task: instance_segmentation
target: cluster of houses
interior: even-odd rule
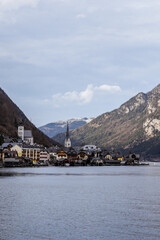
[[[46,166],[50,165],[59,166],[85,166],[89,165],[93,166],[98,165],[98,166],[105,165],[119,165],[123,164],[134,165],[139,163],[139,155],[131,154],[126,157],[119,153],[109,153],[106,149],[101,149],[94,145],[87,145],[80,147],[72,148],[70,139],[69,134],[69,127],[67,123],[66,139],[65,140],[64,147],[61,148],[57,146],[54,146],[47,149],[44,146],[34,143],[34,139],[31,130],[25,130],[23,125],[18,127],[18,135],[19,139],[16,141],[11,139],[5,138],[5,142],[0,146],[0,160],[1,166],[8,167],[16,167],[39,166]]]
[[[1,166],[8,167],[17,166],[32,166],[40,164],[48,164],[49,158],[49,154],[45,147],[44,146],[34,143],[34,139],[31,130],[25,130],[23,125],[22,127],[22,125],[18,127],[18,132],[17,130],[18,135],[18,139],[11,139],[5,135],[4,139],[4,143],[0,146],[0,162]]]

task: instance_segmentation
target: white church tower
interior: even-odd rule
[[[65,142],[64,146],[67,148],[70,148],[71,146],[71,142],[69,134],[69,126],[67,121],[67,128],[66,135]]]
[[[22,140],[23,142],[24,140],[24,126],[18,126],[18,138],[19,136]]]

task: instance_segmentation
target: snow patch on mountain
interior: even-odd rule
[[[68,122],[70,130],[73,130],[82,126],[92,121],[95,118],[71,118],[73,119],[65,120],[55,121],[47,124],[39,128],[40,130],[48,136],[50,137],[54,137],[56,135],[60,133],[64,133],[66,130],[67,122]]]

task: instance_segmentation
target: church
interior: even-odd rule
[[[33,134],[32,136],[32,131],[30,130],[25,130],[23,125],[19,125],[21,126],[18,126],[18,137],[20,137],[24,143],[25,142],[27,144],[33,145],[34,143]]]
[[[71,146],[71,142],[69,134],[69,125],[67,121],[67,128],[66,132],[65,143],[64,144],[65,148],[70,148]]]

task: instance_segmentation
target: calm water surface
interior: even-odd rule
[[[128,166],[106,167],[86,167],[64,168],[53,167],[39,168],[0,169],[0,240],[40,240],[47,239],[62,240],[99,240],[103,239],[116,240],[160,240],[160,165],[156,164],[155,166],[133,167]]]

